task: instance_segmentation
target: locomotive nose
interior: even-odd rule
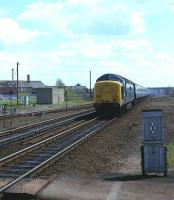
[[[104,81],[106,82],[102,81],[104,82],[100,82],[96,83],[95,88],[95,102],[102,103],[112,103],[116,101],[117,93],[116,85],[110,82]]]

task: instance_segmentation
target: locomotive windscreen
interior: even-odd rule
[[[96,82],[101,81],[108,81],[106,80],[116,81],[123,82],[123,80],[120,76],[113,74],[105,74],[103,75],[96,80]]]

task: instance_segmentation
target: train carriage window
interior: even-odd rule
[[[125,81],[125,97],[127,97],[127,83]]]

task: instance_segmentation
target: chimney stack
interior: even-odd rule
[[[27,82],[30,83],[30,75],[28,73],[27,78]]]
[[[14,68],[12,68],[12,82],[14,82]]]

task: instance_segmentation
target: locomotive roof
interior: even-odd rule
[[[118,81],[122,83],[124,83],[126,81],[127,82],[131,82],[129,83],[135,84],[135,83],[119,75],[108,73],[109,74],[105,74],[100,77],[96,80],[96,82],[101,81],[110,80],[114,81]]]

